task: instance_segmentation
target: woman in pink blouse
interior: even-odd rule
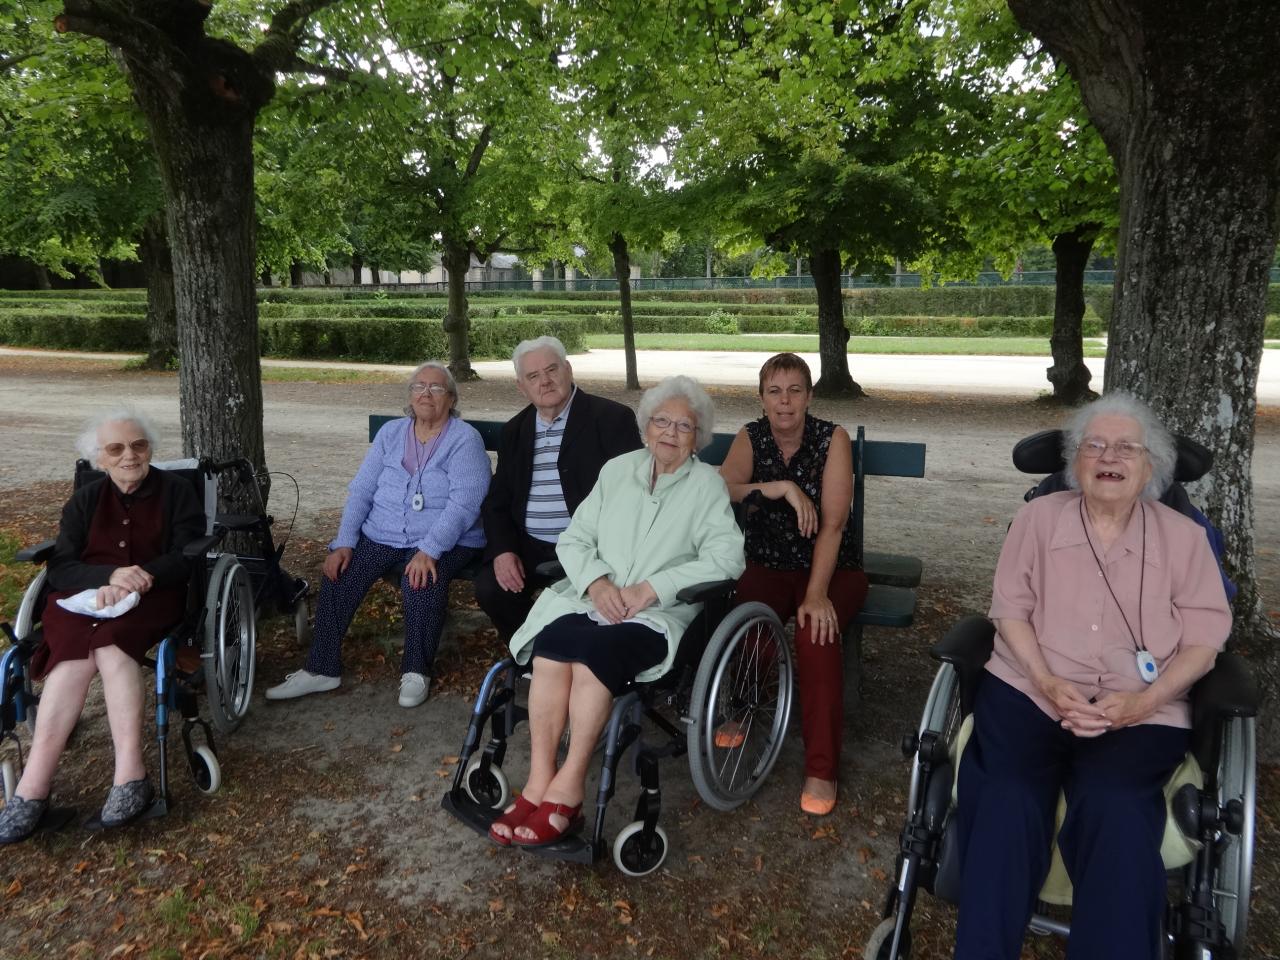
[[[1069,490],[1040,497],[1023,506],[1010,527],[997,567],[990,615],[997,627],[996,645],[975,705],[975,731],[961,763],[958,808],[963,876],[956,958],[1015,958],[1049,864],[1058,791],[1065,791],[1068,811],[1057,840],[1075,891],[1068,958],[1159,958],[1166,882],[1159,850],[1165,822],[1164,784],[1189,747],[1189,688],[1210,669],[1230,630],[1231,615],[1215,557],[1201,526],[1156,500],[1171,482],[1177,453],[1173,439],[1147,407],[1127,394],[1110,394],[1080,410],[1063,433]]]

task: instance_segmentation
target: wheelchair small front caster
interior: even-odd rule
[[[892,916],[883,920],[873,931],[864,950],[863,960],[908,960],[910,955],[911,941],[909,928],[905,930],[896,956],[891,958],[890,953],[896,921],[896,917]]]
[[[655,826],[653,833],[645,836],[643,821],[634,821],[622,829],[615,840],[612,850],[615,864],[624,874],[634,877],[644,876],[654,871],[665,861],[669,847],[667,835],[661,826]]]
[[[198,788],[205,794],[214,794],[219,790],[221,783],[221,776],[220,765],[212,749],[205,745],[198,745],[187,755],[192,774]]]
[[[296,601],[293,613],[294,619],[294,631],[298,645],[304,647],[309,646],[311,639],[311,626],[309,616],[309,606],[306,599],[302,597]]]
[[[476,754],[468,763],[463,780],[464,789],[469,798],[475,803],[494,809],[502,809],[510,802],[511,792],[507,778],[500,767],[491,763],[486,771],[481,771],[482,755]]]

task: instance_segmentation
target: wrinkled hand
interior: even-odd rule
[[[124,588],[125,593],[136,592],[143,595],[150,589],[154,582],[154,577],[137,565],[126,567],[118,567],[111,574],[108,582],[109,586]]]
[[[98,610],[112,605],[122,600],[129,595],[132,591],[122,586],[116,586],[108,584],[98,589],[96,596],[96,606]]]
[[[622,593],[616,585],[606,577],[602,576],[593,581],[588,588],[588,595],[593,605],[605,618],[610,624],[618,624],[627,617],[625,602],[622,597]]]
[[[406,567],[406,575],[409,585],[413,589],[422,589],[430,585],[438,580],[437,564],[435,559],[419,550]]]
[[[1074,684],[1067,680],[1050,675],[1037,681],[1038,689],[1050,702],[1061,718],[1061,726],[1075,735],[1085,737],[1097,737],[1112,727],[1099,704],[1091,704]]]
[[[330,552],[324,562],[322,569],[323,575],[332,582],[336,582],[349,565],[352,557],[352,549],[347,547],[340,547]]]
[[[657,602],[658,598],[656,593],[647,580],[625,587],[620,590],[620,595],[625,608],[626,617],[631,617]]]
[[[811,642],[820,647],[828,643],[836,643],[840,641],[839,626],[835,610],[829,598],[822,596],[812,598],[806,597],[797,610],[796,617],[797,628],[804,628],[808,622]]]
[[[525,572],[519,556],[515,552],[509,551],[500,554],[495,557],[493,563],[493,569],[497,582],[502,589],[511,592],[519,592],[524,589],[525,581]]]
[[[1117,729],[1142,723],[1152,715],[1159,705],[1149,690],[1136,693],[1110,693],[1098,699],[1095,706],[1102,710],[1112,729]]]

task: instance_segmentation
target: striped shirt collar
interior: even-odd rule
[[[575,382],[570,396],[564,407],[556,417],[549,421],[544,419],[535,406],[535,412],[536,422],[539,428],[545,430],[554,426],[558,423],[562,423],[567,421],[568,414],[578,390]]]

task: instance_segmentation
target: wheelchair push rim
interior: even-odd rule
[[[793,683],[792,653],[776,614],[762,603],[748,603],[732,609],[715,631],[701,658],[692,690],[688,734],[688,756],[693,781],[703,801],[716,810],[729,811],[741,805],[759,789],[780,755],[791,711]],[[717,731],[733,722],[742,739],[730,746],[716,746]]]
[[[1221,810],[1233,799],[1241,803],[1243,816],[1240,834],[1229,839],[1221,853],[1213,882],[1214,894],[1227,935],[1237,956],[1242,956],[1247,935],[1251,888],[1256,812],[1256,737],[1254,717],[1234,719],[1225,725],[1217,779],[1217,801]]]
[[[212,722],[218,733],[230,733],[238,727],[249,708],[255,669],[256,622],[251,581],[248,573],[231,553],[218,557],[209,580],[203,643],[203,661]]]
[[[962,723],[958,685],[958,671],[950,663],[943,663],[935,674],[917,732],[917,742],[927,732],[937,733],[948,745],[949,750],[953,751],[956,737]],[[913,754],[910,784],[907,794],[907,817],[909,821],[923,798],[917,796],[921,783],[920,759],[918,754]]]

